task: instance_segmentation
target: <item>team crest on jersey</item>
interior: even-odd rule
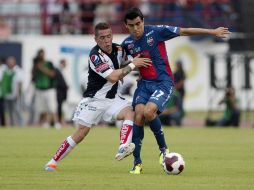
[[[128,49],[132,49],[134,46],[134,44],[132,43],[128,45]]]
[[[93,54],[93,56],[92,54],[90,58],[91,60],[94,64],[98,64],[101,63],[100,59],[97,55]]]
[[[154,39],[152,37],[148,37],[147,39],[147,43],[149,46],[153,46],[154,42]]]

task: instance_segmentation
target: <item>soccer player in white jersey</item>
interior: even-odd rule
[[[87,88],[83,95],[83,97],[76,109],[73,119],[78,125],[77,130],[63,142],[53,157],[45,166],[45,171],[54,171],[57,167],[58,162],[64,158],[76,145],[82,141],[89,132],[91,127],[97,124],[102,119],[106,121],[123,120],[123,124],[120,133],[120,145],[117,153],[115,157],[116,160],[121,160],[132,153],[135,147],[134,143],[132,143],[132,130],[134,115],[131,105],[128,101],[121,97],[118,91],[118,81],[122,79],[135,68],[150,66],[151,59],[147,58],[141,58],[138,56],[133,59],[130,63],[125,60],[126,56],[121,46],[112,42],[112,31],[110,26],[106,23],[98,23],[95,27],[95,40],[97,44],[90,52],[89,58],[88,83]],[[122,69],[121,65],[126,65]]]

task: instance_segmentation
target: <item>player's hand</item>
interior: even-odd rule
[[[140,67],[147,67],[151,66],[152,62],[150,58],[141,58],[139,53],[133,60],[134,61],[132,61],[135,66],[139,68]]]
[[[214,35],[217,37],[221,38],[225,38],[231,33],[228,29],[228,28],[223,27],[219,27],[219,28],[214,29]]]

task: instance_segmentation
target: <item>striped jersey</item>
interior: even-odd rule
[[[114,99],[116,94],[118,93],[118,89],[119,85],[118,82],[114,83],[114,84],[108,81],[107,81],[106,77],[110,75],[115,69],[119,69],[123,60],[124,60],[125,55],[123,49],[120,45],[113,43],[112,46],[112,53],[108,54],[102,51],[98,45],[97,45],[91,49],[93,50],[90,51],[88,63],[89,63],[88,74],[88,81],[87,88],[83,94],[83,97],[87,97],[98,98],[100,99],[105,98]]]

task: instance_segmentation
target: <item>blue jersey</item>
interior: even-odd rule
[[[147,80],[158,81],[173,80],[173,75],[169,63],[165,45],[165,41],[173,38],[179,36],[180,27],[178,27],[163,25],[158,25],[154,26],[144,26],[144,33],[140,39],[135,40],[132,35],[128,37],[123,41],[122,45],[127,53],[127,55],[134,57],[139,54],[143,57],[151,58],[152,62],[152,66],[145,68],[146,67],[139,68],[140,74],[143,77],[141,78]]]

